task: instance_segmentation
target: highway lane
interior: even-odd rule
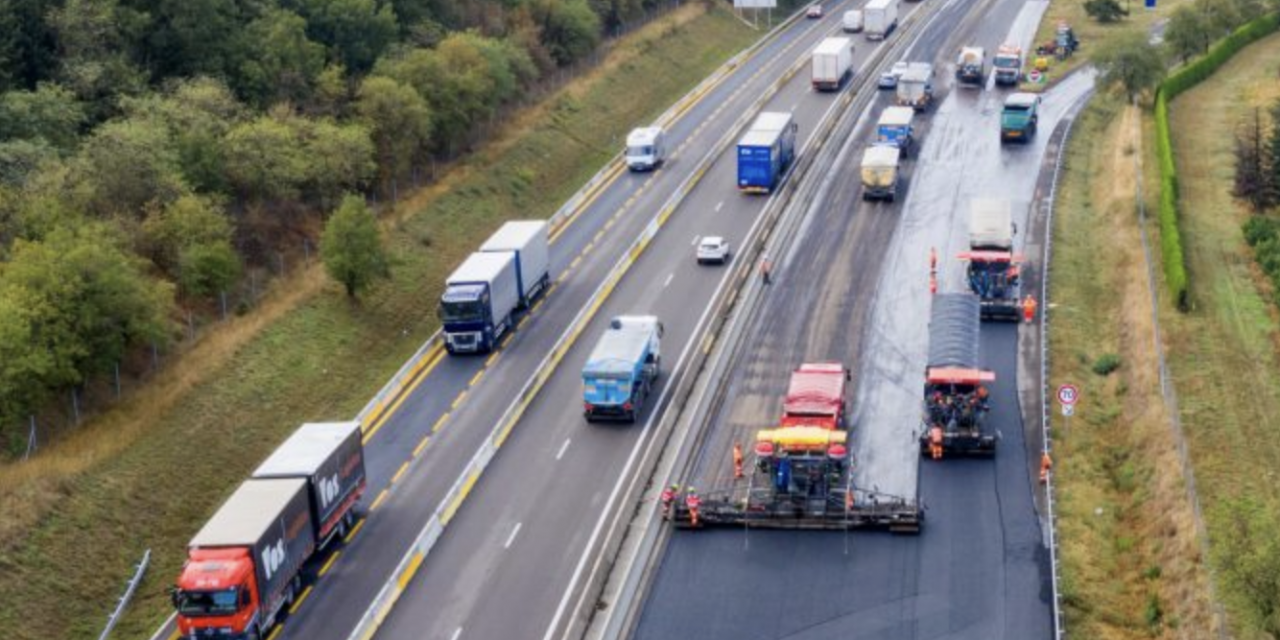
[[[1052,624],[1047,557],[1034,504],[1027,441],[1017,403],[1017,329],[1011,325],[983,325],[983,363],[997,372],[991,421],[1004,435],[996,460],[955,460],[921,464],[916,444],[928,322],[927,250],[937,246],[942,270],[941,290],[963,290],[963,265],[952,258],[967,242],[967,204],[972,197],[998,195],[1013,199],[1020,213],[1018,229],[1028,229],[1025,217],[1049,134],[1068,107],[1089,88],[1089,78],[1076,78],[1049,92],[1037,140],[1026,147],[1001,147],[998,142],[998,106],[1005,92],[954,90],[933,116],[901,212],[835,201],[811,227],[794,264],[784,265],[782,273],[798,272],[802,291],[774,290],[770,306],[755,323],[752,354],[738,367],[729,394],[736,404],[719,415],[699,472],[711,478],[723,473],[731,434],[741,437],[749,419],[769,420],[777,415],[789,367],[805,359],[838,358],[859,362],[853,433],[857,483],[892,491],[919,491],[928,509],[925,531],[918,538],[789,532],[679,531],[670,540],[634,636],[638,638],[702,637],[711,639],[932,638],[1020,640],[1051,637]],[[1006,37],[1022,38],[1044,4],[997,1],[972,28],[927,34],[918,46],[946,64],[963,37],[992,48]],[[845,223],[839,216],[871,217],[900,214],[888,250],[881,250],[875,222]],[[835,235],[878,258],[877,263],[849,262],[842,254],[822,250],[831,242],[823,234]],[[870,293],[860,266],[876,271]],[[803,321],[791,317],[797,307],[812,310]]]
[[[736,167],[731,149],[718,160],[610,298],[522,419],[505,452],[490,468],[421,569],[382,628],[379,637],[495,638],[536,636],[550,622],[599,514],[641,437],[641,426],[587,425],[581,417],[579,368],[608,318],[619,313],[657,313],[668,329],[664,342],[665,384],[670,384],[671,372],[724,271],[695,266],[692,257],[694,239],[712,233],[726,235],[737,247],[766,200],[741,196],[734,189]],[[811,93],[806,75],[797,75],[767,108],[795,111],[803,141],[836,97]],[[863,61],[873,48],[861,46],[857,58]]]
[[[685,146],[671,163],[654,174],[624,174],[608,185],[552,245],[552,273],[557,287],[496,358],[440,356],[419,384],[412,387],[369,441],[366,454],[371,486],[364,503],[371,513],[340,559],[327,566],[326,577],[316,582],[299,614],[285,624],[280,638],[345,638],[408,545],[519,388],[533,372],[623,250],[644,227],[667,196],[696,164],[697,151],[720,137],[742,109],[756,99],[781,72],[818,38],[823,25],[802,20],[765,46],[685,113],[670,129],[673,146]]]

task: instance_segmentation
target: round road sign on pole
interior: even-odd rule
[[[1039,83],[1042,78],[1042,73],[1038,70],[1034,69],[1029,72],[1028,77],[1029,81],[1033,83]]]
[[[1060,404],[1067,406],[1071,406],[1075,405],[1079,397],[1079,391],[1076,386],[1069,384],[1062,384],[1057,391],[1057,398]]]

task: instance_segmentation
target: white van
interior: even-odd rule
[[[844,32],[851,33],[861,32],[864,27],[863,11],[855,9],[847,11],[843,14],[843,18],[842,27]]]
[[[656,126],[636,128],[627,136],[625,158],[628,168],[633,171],[654,170],[664,162],[666,154],[664,129]]]

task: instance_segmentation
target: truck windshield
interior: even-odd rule
[[[1029,119],[1029,109],[1019,107],[1007,106],[1002,113],[1002,124],[1006,126],[1022,126],[1026,124]]]
[[[455,301],[451,302],[442,302],[439,309],[441,319],[446,322],[455,322],[478,321],[484,320],[484,306],[478,301]]]
[[[1000,68],[1016,68],[1020,65],[1018,59],[1014,57],[996,57],[993,62],[994,66]]]
[[[627,149],[627,155],[630,157],[645,157],[654,155],[654,146],[634,146]]]
[[[182,591],[179,596],[178,609],[179,614],[190,617],[230,615],[235,613],[237,609],[238,589],[234,588],[216,591]]]

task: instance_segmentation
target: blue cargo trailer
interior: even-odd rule
[[[740,191],[751,193],[772,193],[794,160],[797,128],[791,113],[766,112],[760,114],[738,144],[738,187]]]

